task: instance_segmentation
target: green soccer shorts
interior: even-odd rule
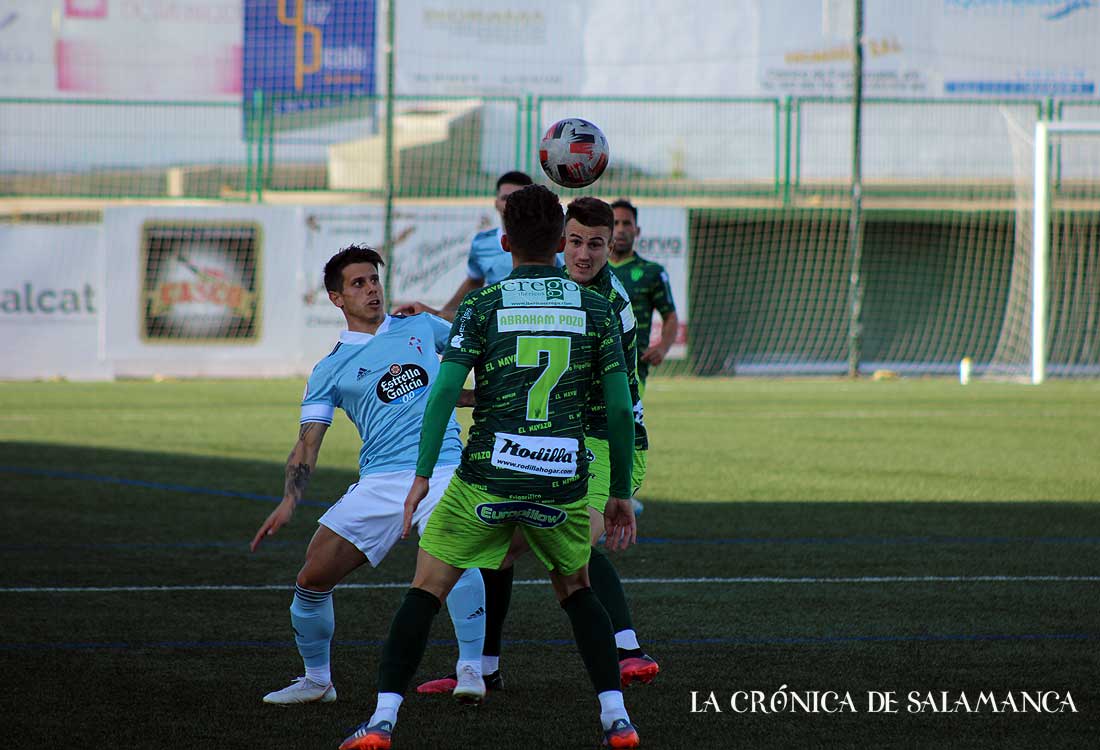
[[[585,500],[587,504],[601,514],[604,512],[610,492],[610,453],[608,441],[596,438],[585,438],[585,446],[589,453],[589,479],[588,490]],[[634,449],[631,474],[632,495],[639,491],[644,481],[647,464],[647,451]]]
[[[520,529],[532,550],[547,569],[565,575],[574,573],[586,565],[590,556],[589,523],[586,498],[582,498],[568,504],[554,505],[523,501],[513,501],[486,493],[456,476],[452,479],[430,518],[418,545],[434,557],[457,568],[499,568],[507,553],[515,530]]]
[[[608,499],[610,490],[610,452],[608,440],[586,436],[584,443],[589,459],[589,476],[587,493],[584,499],[587,505],[601,514],[604,512]]]
[[[636,448],[633,454],[633,461],[631,477],[632,481],[632,496],[637,494],[643,485],[647,469],[647,460],[648,450],[640,450]]]

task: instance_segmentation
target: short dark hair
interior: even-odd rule
[[[637,223],[637,217],[638,215],[636,207],[626,198],[619,198],[610,205],[612,209],[620,208],[630,210],[633,216],[635,224]]]
[[[529,185],[510,194],[503,213],[504,233],[508,238],[512,252],[522,260],[548,260],[557,250],[563,233],[564,217],[558,196],[543,185]]]
[[[614,230],[614,214],[611,206],[605,202],[597,198],[589,196],[584,196],[575,199],[568,205],[565,216],[565,221],[574,220],[587,227],[595,227],[606,226],[613,234]]]
[[[378,268],[384,267],[384,262],[378,252],[369,246],[353,244],[342,249],[328,260],[324,267],[324,282],[326,290],[330,292],[341,292],[343,288],[343,271],[348,265],[359,263],[369,263],[374,265]]]
[[[524,172],[520,171],[509,171],[500,176],[496,183],[496,191],[499,191],[501,186],[505,184],[510,184],[520,186],[527,186],[533,184],[532,178]]]

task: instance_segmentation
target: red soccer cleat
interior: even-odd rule
[[[635,682],[650,684],[660,671],[658,663],[648,655],[643,654],[639,657],[628,657],[619,661],[621,684],[624,688]]]
[[[626,719],[617,719],[605,733],[604,739],[602,745],[606,747],[615,748],[640,748],[640,740],[637,732],[634,726]]]
[[[457,684],[457,674],[452,674],[445,677],[423,683],[416,688],[417,694],[452,694]],[[490,691],[500,691],[504,689],[503,679],[499,669],[492,673],[484,676],[486,687]]]
[[[390,750],[392,745],[392,733],[393,725],[387,721],[382,721],[371,727],[365,722],[357,727],[339,746],[339,750]]]

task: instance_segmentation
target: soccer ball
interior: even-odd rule
[[[600,177],[608,164],[609,149],[606,137],[595,124],[580,118],[567,118],[552,124],[543,137],[539,149],[539,158],[543,170],[552,181],[566,188],[580,188],[592,184]]]

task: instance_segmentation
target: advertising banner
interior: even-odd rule
[[[486,200],[485,205],[454,206],[398,205],[394,210],[392,267],[383,270],[383,277],[388,279],[386,308],[390,309],[400,302],[419,301],[438,308],[448,301],[466,277],[466,262],[471,240],[476,233],[495,226],[496,212]],[[381,205],[314,208],[304,209],[306,236],[301,272],[306,338],[303,346],[307,356],[319,357],[324,355],[345,325],[342,314],[329,300],[323,285],[322,269],[327,260],[340,249],[351,244],[365,244],[377,249],[383,246],[384,214]]]
[[[192,207],[130,206],[106,208],[104,214],[103,232],[107,267],[106,352],[118,375],[147,376],[157,374],[191,376],[271,376],[299,374],[306,369],[300,349],[301,313],[296,287],[303,237],[300,209],[293,207],[244,206]]]
[[[105,303],[102,257],[99,226],[55,227],[54,226],[0,226],[0,268],[4,269],[0,287],[0,349],[4,352],[0,378],[11,379],[64,377],[76,379],[100,379],[110,377],[111,370],[105,358],[100,335]]]
[[[42,0],[0,0],[0,89],[4,96],[19,97],[30,97],[43,96],[53,92],[55,83],[53,15],[54,11],[53,3]]]
[[[243,75],[246,103],[258,89],[267,97],[275,97],[275,115],[324,107],[323,97],[314,95],[339,94],[369,95],[375,92],[375,46],[376,0],[276,0],[244,0],[244,42]]]
[[[302,375],[331,350],[346,322],[323,288],[323,267],[330,257],[351,243],[381,248],[384,216],[380,205],[314,207],[280,206],[146,206],[107,207],[102,226],[45,227],[21,226],[0,228],[0,262],[6,273],[0,288],[0,346],[21,356],[6,358],[0,377],[94,377],[127,376],[250,377]],[[395,207],[393,261],[382,272],[387,281],[386,309],[411,300],[440,308],[466,278],[469,243],[477,232],[493,227],[497,216],[491,204],[462,205],[403,204]],[[671,356],[682,356],[688,320],[688,256],[687,211],[679,207],[640,206],[641,233],[635,246],[640,255],[665,266],[683,328]],[[656,318],[653,340],[660,336],[660,318]]]
[[[1100,30],[1100,4],[1092,0],[943,0],[942,16],[934,38],[938,41],[937,74],[942,92],[945,96],[980,97],[1095,97],[1100,76],[1100,50],[1096,43]]]
[[[638,225],[641,231],[635,242],[635,252],[645,259],[661,264],[667,273],[680,326],[675,343],[669,352],[668,359],[681,359],[685,357],[689,331],[688,286],[689,280],[688,257],[689,253],[688,238],[687,209],[681,207],[667,206],[647,206],[638,204]],[[663,321],[658,313],[654,310],[650,339],[651,346],[660,340]]]
[[[262,230],[256,222],[150,221],[143,224],[141,237],[142,291],[141,335],[145,341],[252,342],[258,339],[260,325],[259,315],[262,292],[259,285],[262,245]]]
[[[1096,97],[1100,69],[1100,54],[1094,42],[1100,32],[1100,4],[1087,0],[939,0],[909,4],[895,0],[869,0],[864,3],[864,91],[867,96],[917,98]],[[772,0],[760,4],[758,85],[762,94],[806,96],[849,96],[852,84],[852,0]]]
[[[606,3],[588,3],[577,0],[563,0],[553,4],[531,0],[486,0],[458,3],[441,0],[404,0],[396,4],[396,58],[400,61],[396,70],[395,90],[403,94],[459,96],[468,95],[579,94],[590,59],[586,52],[586,29],[596,28],[609,33],[609,27],[593,25],[590,18],[595,8]],[[650,16],[622,14],[621,21]]]
[[[242,54],[240,31],[242,13],[240,0],[174,0],[170,2],[146,0],[66,0],[57,12],[55,52],[57,93],[65,96],[80,95],[140,100],[228,101],[240,97]],[[36,95],[47,96],[53,92],[39,90]]]

